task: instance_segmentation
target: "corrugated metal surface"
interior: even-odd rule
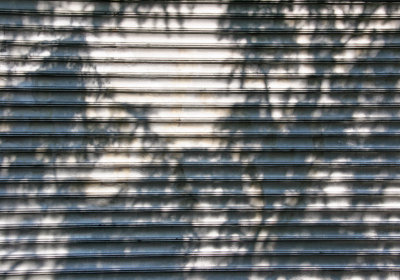
[[[1,46],[0,81],[1,151],[0,188],[0,279],[399,279],[400,219],[399,159],[400,113],[399,71],[400,67],[400,3],[395,1],[315,1],[311,0],[237,1],[21,1],[0,1]]]

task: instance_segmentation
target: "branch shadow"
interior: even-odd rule
[[[2,82],[1,193],[2,279],[150,279],[215,279],[227,276],[234,279],[288,279],[303,278],[345,279],[355,276],[387,279],[398,274],[389,271],[371,271],[368,267],[398,265],[396,225],[398,215],[397,138],[398,122],[389,119],[398,119],[398,62],[389,60],[397,56],[398,33],[389,31],[399,23],[392,19],[400,8],[394,3],[306,3],[284,0],[270,3],[234,1],[211,4],[159,1],[46,2],[22,1],[20,5],[33,13],[5,16],[0,23],[6,25],[3,45],[7,57]],[[45,275],[34,275],[43,270]],[[38,17],[35,11],[46,15]]]

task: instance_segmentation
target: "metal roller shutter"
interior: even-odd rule
[[[161,1],[11,1],[0,1],[1,44],[0,49],[0,159],[0,279],[325,279],[399,279],[400,228],[399,147],[400,125],[399,63],[400,39],[400,3],[396,1],[281,0]]]

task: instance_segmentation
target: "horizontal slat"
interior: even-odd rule
[[[100,198],[111,197],[115,198],[122,197],[146,197],[150,196],[159,197],[194,197],[192,196],[201,197],[236,197],[234,196],[242,197],[276,197],[274,196],[283,197],[304,197],[308,196],[313,197],[317,196],[326,197],[361,197],[365,196],[392,197],[396,197],[400,196],[400,192],[386,191],[388,192],[374,191],[361,191],[321,192],[312,191],[304,192],[295,192],[291,191],[283,192],[273,192],[269,191],[259,192],[234,192],[230,191],[212,192],[184,192],[180,191],[170,192],[156,192],[152,191],[142,192],[139,191],[135,192],[127,192],[127,191],[115,193],[116,192],[105,192],[100,190],[95,193],[77,192],[73,193],[69,192],[56,193],[52,192],[43,192],[31,193],[27,192],[19,193],[0,193],[0,198],[45,198],[93,198]]]
[[[207,138],[217,138],[221,135],[223,139],[225,134],[233,133],[231,137],[252,138],[254,134],[259,133],[260,139],[275,136],[287,135],[291,133],[294,135],[307,135],[321,137],[328,136],[336,132],[338,137],[346,137],[346,134],[350,138],[360,131],[360,137],[364,137],[368,134],[371,138],[377,135],[390,135],[395,136],[400,134],[400,123],[397,119],[391,120],[384,118],[375,117],[374,119],[361,120],[329,120],[325,121],[319,120],[263,120],[249,121],[237,120],[227,121],[223,118],[218,118],[202,122],[195,119],[185,119],[173,121],[149,118],[149,120],[141,119],[123,121],[113,120],[95,121],[63,120],[33,121],[10,120],[0,121],[2,131],[16,134],[23,133],[29,134],[34,132],[45,135],[49,133],[56,133],[55,135],[67,133],[74,133],[78,136],[82,136],[86,131],[90,131],[90,135],[97,137],[103,134],[110,133],[110,137],[120,137],[125,134],[126,135],[161,139],[170,137],[173,138],[184,138],[188,140],[191,136],[204,135],[198,137]],[[225,131],[220,135],[219,130]],[[186,134],[186,136],[178,137]],[[1,136],[5,135],[0,133]]]
[[[225,251],[215,252],[217,251],[187,252],[149,252],[123,253],[107,253],[99,254],[97,253],[91,254],[20,254],[1,256],[0,254],[0,260],[24,260],[47,259],[71,259],[114,258],[140,258],[163,257],[190,257],[194,256],[199,257],[218,257],[263,256],[311,256],[315,255],[320,256],[338,256],[342,255],[347,256],[385,256],[398,255],[400,251],[392,250],[361,250],[347,251],[343,250],[319,251],[306,250],[302,251],[237,251],[233,252]]]
[[[29,64],[13,62],[8,61],[7,64],[0,65],[0,75],[19,76],[25,73],[27,77],[34,76],[74,76],[91,77],[95,76],[102,77],[125,78],[129,76],[133,78],[142,78],[146,76],[158,78],[173,77],[177,77],[185,78],[196,75],[200,78],[209,78],[211,74],[218,78],[224,79],[229,76],[233,79],[240,77],[243,79],[254,79],[262,76],[266,79],[293,77],[293,79],[302,78],[316,78],[320,77],[335,78],[342,76],[343,78],[356,77],[363,75],[367,77],[380,77],[384,74],[388,73],[388,78],[400,73],[400,68],[395,63],[387,64],[376,64],[372,67],[374,63],[368,63],[368,65],[362,65],[357,63],[345,65],[338,63],[333,63],[331,72],[318,70],[323,66],[328,67],[325,63],[310,65],[298,64],[297,67],[291,62],[281,65],[274,65],[274,63],[252,64],[245,62],[235,66],[231,63],[219,63],[210,64],[198,63],[194,64],[182,63],[160,63],[150,62],[142,64],[134,62],[121,64],[109,62],[100,63],[84,62],[55,62],[52,66],[51,70],[47,70],[42,64],[48,62],[33,62]],[[75,67],[80,67],[79,71],[74,70]],[[76,63],[76,66],[71,67],[71,63]]]
[[[1,213],[0,218],[0,225],[6,228],[11,227],[17,224],[21,224],[21,229],[36,224],[42,227],[57,227],[60,223],[63,228],[69,224],[73,229],[77,223],[79,229],[82,225],[88,228],[99,225],[110,228],[114,225],[124,227],[143,227],[147,220],[149,227],[157,227],[157,224],[169,224],[180,227],[183,225],[189,226],[192,221],[192,226],[201,225],[217,226],[219,222],[222,227],[226,225],[249,226],[257,224],[271,226],[277,225],[278,226],[289,224],[309,224],[313,223],[317,228],[320,223],[324,224],[329,222],[336,223],[352,223],[361,224],[365,222],[368,225],[372,223],[378,222],[377,226],[384,226],[384,222],[389,221],[388,226],[392,223],[400,223],[400,212],[396,210],[392,212],[382,211],[372,212],[374,211],[357,211],[353,212],[349,211],[342,211],[338,212],[330,211],[307,211],[303,212],[287,211],[258,211],[247,210],[223,212],[224,211],[192,211],[188,212],[148,211],[146,210],[141,213],[136,211],[116,212],[105,212],[104,214],[97,212],[90,212],[86,213],[76,212],[65,213],[61,212],[50,212],[16,213],[12,214],[8,213]],[[112,221],[111,226],[108,221]]]
[[[217,147],[200,148],[196,147],[175,148],[167,147],[147,147],[129,148],[127,147],[123,148],[103,147],[99,146],[95,147],[39,147],[25,147],[11,148],[3,147],[0,149],[0,153],[59,153],[59,152],[66,153],[101,153],[105,152],[122,153],[148,152],[149,153],[171,152],[188,153],[196,152],[209,153],[214,153],[221,152],[225,153],[238,152],[246,153],[255,152],[283,152],[281,153],[304,152],[361,152],[365,153],[370,152],[400,152],[400,147],[374,147],[376,146],[366,147],[359,146],[351,147],[274,147]]]
[[[366,221],[368,220],[360,221],[353,221],[345,220],[341,221],[333,220],[304,221],[248,221],[242,220],[237,222],[231,221],[225,221],[221,224],[220,222],[174,222],[165,222],[163,223],[159,222],[115,223],[98,222],[96,223],[78,223],[80,222],[72,223],[30,223],[8,224],[0,224],[0,230],[7,229],[29,229],[44,228],[48,229],[63,228],[133,228],[154,227],[158,228],[167,227],[216,227],[214,228],[223,227],[267,227],[315,227],[319,226],[330,227],[361,226],[371,226],[394,227],[398,226],[398,221]]]
[[[195,93],[199,94],[204,93],[221,94],[219,93],[234,94],[264,94],[267,92],[270,94],[276,93],[295,94],[320,93],[318,94],[327,93],[333,93],[337,94],[342,93],[346,93],[361,94],[365,93],[374,94],[381,94],[400,93],[400,88],[380,88],[376,87],[370,88],[319,88],[308,88],[286,89],[274,89],[246,88],[242,89],[218,88],[211,88],[207,87],[201,88],[161,88],[143,88],[137,87],[133,88],[129,87],[92,87],[88,86],[83,87],[51,86],[0,86],[0,92],[33,92],[37,93],[42,92],[64,93],[68,92],[72,93],[73,92],[85,93],[89,92],[102,93],[160,93],[160,94],[173,93],[184,94]]]
[[[110,207],[94,209],[96,208],[44,208],[46,209],[29,207],[23,208],[16,208],[10,209],[0,208],[0,213],[19,214],[66,213],[117,213],[148,212],[198,212],[229,212],[250,211],[254,211],[258,212],[262,211],[271,212],[294,212],[298,211],[307,212],[364,212],[368,211],[381,212],[400,212],[400,207],[375,206],[371,205],[367,206],[334,207],[320,207],[310,206],[302,207],[298,206],[294,207],[274,207],[270,206],[260,207],[248,207],[244,206],[240,207],[196,207],[198,206],[190,207],[156,207],[158,206],[150,207]],[[0,193],[0,199],[3,197]]]
[[[148,182],[157,182],[190,181],[207,182],[214,180],[218,181],[251,182],[268,182],[280,180],[283,182],[290,181],[315,181],[319,179],[323,182],[331,179],[347,181],[351,180],[358,181],[368,180],[377,181],[385,180],[390,181],[400,180],[400,176],[397,175],[399,165],[392,165],[388,164],[376,165],[369,164],[363,165],[323,165],[317,166],[307,165],[301,166],[297,165],[289,166],[279,165],[275,166],[251,165],[224,166],[208,165],[160,165],[156,164],[152,165],[110,166],[106,166],[99,164],[99,166],[73,166],[65,167],[61,166],[49,167],[32,167],[28,166],[20,167],[7,167],[2,169],[2,174],[0,178],[0,182],[6,182],[8,177],[13,182],[18,182],[21,180],[32,180],[32,183],[41,178],[47,178],[44,180],[66,180],[68,179],[86,182],[90,177],[96,177],[100,181],[109,182],[110,177],[121,178],[120,181],[135,182],[139,181]],[[147,176],[156,178],[146,180]]]
[[[1,71],[0,76],[14,77],[33,77],[37,76],[52,77],[97,77],[146,78],[162,78],[185,79],[200,79],[204,78],[213,79],[231,79],[235,78],[246,79],[257,79],[261,78],[266,79],[276,78],[277,79],[282,78],[305,79],[317,79],[348,78],[346,77],[355,78],[384,78],[384,79],[400,77],[400,73],[340,73],[312,73],[308,74],[296,73],[231,73],[233,74],[217,73],[171,73],[167,72],[163,73],[149,72],[145,73],[131,72],[110,72],[106,73],[104,72],[100,73],[79,71],[43,71],[29,71],[25,72],[9,71]]]
[[[236,132],[219,132],[209,133],[187,132],[177,133],[165,132],[161,133],[143,132],[97,132],[93,133],[89,132],[45,132],[27,131],[25,132],[6,132],[0,133],[0,137],[70,137],[124,137],[128,136],[135,137],[147,137],[166,138],[170,137],[187,138],[210,138],[219,137],[224,138],[228,137],[239,138],[257,138],[280,137],[284,138],[315,137],[357,137],[361,138],[366,137],[396,137],[400,136],[400,132],[346,132],[346,133],[330,131],[322,132],[309,132],[311,133],[303,132],[271,132],[267,133],[263,132],[248,132],[244,133]]]
[[[89,270],[90,269],[55,269],[25,270],[5,271],[7,272],[0,271],[0,275],[7,276],[16,275],[16,276],[39,275],[49,275],[72,274],[93,274],[126,273],[144,273],[148,274],[153,273],[191,272],[259,272],[286,271],[347,271],[351,270],[366,271],[400,271],[400,266],[374,266],[370,265],[348,266],[305,266],[262,266],[264,267],[254,266],[244,266],[224,267],[212,266],[190,267],[160,267],[138,268],[113,268],[101,269],[101,268]]]
[[[141,48],[146,49],[150,48],[163,49],[238,49],[273,49],[273,50],[289,48],[296,49],[333,49],[338,48],[342,50],[347,49],[400,49],[400,44],[388,42],[386,43],[377,43],[373,42],[369,44],[357,43],[359,44],[351,43],[346,44],[342,43],[335,43],[337,44],[327,43],[323,44],[319,43],[278,43],[259,43],[255,42],[244,44],[246,43],[215,43],[211,44],[207,43],[182,43],[178,44],[168,43],[158,43],[154,42],[148,43],[120,42],[106,42],[102,41],[96,42],[92,42],[66,39],[64,40],[42,40],[38,41],[28,40],[24,41],[20,40],[4,40],[0,41],[3,48],[9,46],[33,46],[37,47],[42,46],[48,47],[57,46],[79,46],[87,48],[103,48],[107,47],[114,48]]]
[[[220,59],[216,58],[212,59],[206,58],[176,58],[132,57],[113,58],[107,57],[102,58],[98,57],[93,57],[79,56],[78,58],[65,56],[0,56],[0,60],[9,62],[14,61],[20,61],[25,62],[28,60],[31,62],[48,62],[89,63],[152,63],[157,64],[174,63],[197,64],[201,63],[208,64],[245,64],[243,63],[249,64],[253,63],[260,64],[283,64],[287,63],[294,64],[323,64],[328,67],[330,63],[337,65],[340,64],[395,64],[400,62],[400,60],[396,58],[389,59],[385,58],[305,58],[238,58]]]
[[[236,148],[246,146],[250,148],[256,148],[265,147],[266,149],[281,148],[289,149],[294,148],[310,148],[317,147],[322,150],[325,147],[332,148],[336,147],[343,152],[350,143],[356,147],[369,148],[367,149],[381,148],[385,150],[392,148],[399,150],[397,137],[373,136],[360,136],[352,135],[343,137],[343,135],[338,136],[330,135],[326,137],[307,135],[295,137],[271,137],[263,136],[259,138],[253,137],[235,137],[236,143],[225,142],[226,137],[175,137],[134,137],[128,135],[113,137],[104,135],[71,137],[57,136],[43,136],[37,135],[34,137],[22,137],[25,135],[21,134],[13,137],[2,137],[2,144],[4,148],[16,149],[20,147],[28,148],[40,146],[45,140],[50,142],[44,147],[49,149],[56,148],[64,148],[68,147],[81,149],[86,147],[117,148],[131,148],[145,151],[147,149],[151,150],[153,145],[158,148],[164,145],[166,148],[179,149],[184,144],[186,149],[200,148],[205,149],[214,149],[222,141],[225,146]],[[122,142],[118,145],[113,145],[114,139],[120,139]],[[143,139],[152,144],[143,144]],[[155,142],[158,138],[161,142]],[[58,141],[50,141],[53,139]]]
[[[0,164],[0,168],[6,169],[13,168],[114,168],[137,167],[177,167],[181,166],[194,167],[237,167],[246,166],[273,167],[327,167],[375,167],[400,167],[400,162],[387,161],[381,162],[357,162],[353,161],[341,162],[336,161],[322,162],[315,161],[311,162],[248,162],[244,161],[238,162],[204,162],[206,161],[200,162],[159,162],[155,161],[151,162],[135,162],[132,161],[128,162],[112,162],[102,163],[80,162],[76,162],[68,163],[64,162],[32,163],[21,163],[15,162],[8,164]]]
[[[207,28],[159,28],[127,27],[107,27],[101,26],[97,27],[93,26],[72,26],[28,25],[29,24],[20,25],[2,24],[0,28],[6,31],[9,30],[16,30],[20,31],[25,30],[54,31],[71,31],[91,33],[108,32],[112,31],[118,33],[126,32],[139,33],[145,33],[149,34],[156,33],[203,34],[228,33],[263,34],[338,34],[376,34],[377,30],[375,29],[358,28],[354,29],[348,28],[331,28],[317,29],[273,28]],[[396,28],[392,29],[386,28],[378,30],[380,34],[396,34],[400,33],[400,30]]]
[[[322,19],[362,19],[364,18],[369,20],[380,19],[389,19],[393,20],[400,19],[400,15],[396,14],[385,14],[387,15],[372,13],[350,13],[345,15],[341,14],[310,14],[300,13],[296,14],[274,13],[266,13],[261,10],[258,13],[250,14],[245,11],[241,12],[231,12],[221,13],[210,11],[210,13],[198,12],[185,12],[187,13],[171,12],[166,13],[158,12],[148,12],[110,11],[100,11],[96,10],[90,11],[79,11],[75,10],[66,12],[61,10],[46,10],[15,9],[0,9],[0,14],[9,15],[16,15],[45,16],[65,16],[72,17],[76,16],[95,17],[119,17],[128,18],[132,17],[147,18],[187,19],[185,18],[226,19],[235,18],[258,19],[302,19],[306,20],[315,18]],[[347,5],[346,1],[341,3],[342,4]],[[296,4],[297,1],[293,3]]]
[[[164,168],[173,167],[196,167],[203,168],[208,166],[213,167],[243,167],[247,166],[262,167],[297,167],[301,168],[308,167],[321,167],[321,171],[327,167],[338,168],[345,167],[365,167],[369,169],[376,167],[396,167],[399,163],[400,156],[399,149],[370,149],[349,150],[337,149],[326,150],[320,149],[285,149],[256,150],[246,149],[242,150],[203,149],[186,150],[174,149],[169,150],[157,148],[148,150],[144,149],[85,149],[67,148],[63,149],[41,148],[37,150],[22,149],[0,149],[2,163],[1,168],[23,167],[28,168],[35,166],[41,168],[71,168],[74,164],[85,168],[134,167],[160,167]]]
[[[241,4],[264,4],[268,3],[273,4],[321,4],[321,1],[319,0],[270,0],[272,1],[266,0],[238,0],[234,3]],[[323,0],[322,4],[341,4],[347,5],[356,4],[374,4],[395,3],[399,3],[399,0],[353,0],[347,3],[343,3],[343,1],[337,0]],[[134,4],[141,3],[141,0],[96,0],[85,0],[85,2],[90,3],[95,3],[96,1],[100,3],[105,2],[114,2],[121,3],[128,2]],[[189,4],[215,4],[215,0],[180,0],[180,3]],[[220,4],[231,4],[231,0],[221,0],[217,2]],[[176,2],[173,0],[166,0],[163,2],[170,4]],[[82,0],[71,0],[70,2],[82,2]],[[49,0],[50,4],[53,0]]]
[[[314,29],[316,33],[322,33],[324,29],[331,30],[360,30],[359,34],[364,30],[369,31],[379,26],[380,31],[387,30],[394,30],[400,26],[399,18],[400,9],[396,9],[385,19],[382,10],[377,12],[369,18],[364,17],[360,11],[358,15],[353,11],[353,17],[345,18],[343,14],[336,17],[326,11],[326,19],[322,14],[307,17],[304,11],[298,10],[299,14],[304,14],[299,18],[294,10],[287,14],[274,16],[275,12],[271,12],[270,16],[264,16],[260,13],[254,12],[247,16],[245,14],[227,17],[215,13],[210,18],[206,18],[196,11],[182,12],[179,17],[176,11],[171,11],[172,16],[162,12],[150,14],[148,18],[139,15],[125,16],[95,16],[88,14],[84,16],[49,15],[15,14],[2,15],[0,19],[0,26],[6,26],[7,30],[12,30],[16,27],[22,29],[25,23],[28,27],[22,30],[32,30],[38,26],[43,26],[47,29],[52,28],[60,28],[61,31],[65,31],[65,27],[88,31],[87,34],[93,33],[94,28],[104,33],[113,29],[117,30],[114,35],[123,33],[142,32],[142,30],[156,30],[145,34],[162,34],[161,30],[172,30],[173,34],[182,29],[184,34],[194,34],[199,30],[204,30],[206,34],[212,34],[213,30],[218,33],[231,34],[229,30],[238,31],[243,35],[242,30],[248,30],[252,32],[259,30],[266,34],[265,30],[272,29],[272,32],[285,26],[288,31],[294,31],[305,30],[309,32]]]
[[[108,117],[104,118],[100,117],[93,118],[89,117],[68,117],[64,118],[60,117],[45,118],[45,117],[40,118],[27,116],[25,117],[0,117],[0,122],[21,122],[25,123],[30,122],[61,122],[96,123],[133,123],[137,122],[156,123],[234,123],[244,123],[248,124],[255,123],[289,123],[296,122],[308,123],[351,122],[359,123],[374,122],[386,122],[395,123],[400,121],[400,118],[392,117],[378,117],[380,116],[372,117],[365,116],[359,117],[321,117],[317,118],[295,117],[271,117],[267,118],[263,117],[238,117],[216,118],[206,118],[202,117],[194,118],[189,118],[179,117],[177,118],[169,117]]]
[[[18,102],[6,101],[0,101],[0,107],[25,107],[29,108],[34,107],[81,107],[88,108],[93,107],[128,108],[132,107],[136,108],[230,108],[234,109],[245,108],[319,108],[347,108],[351,107],[362,108],[387,108],[400,107],[400,103],[393,102],[389,103],[383,102],[372,103],[366,102],[344,102],[340,103],[336,102],[321,102],[315,103],[302,101],[289,103],[280,102],[262,103],[264,102],[257,103],[253,102],[241,103],[243,102],[233,103],[215,103],[207,102],[197,103],[187,102],[175,103],[171,102],[159,103],[145,103],[141,102],[129,103],[107,102],[83,102],[79,101],[73,102],[57,102],[52,101],[46,102],[36,102],[22,101]]]
[[[284,176],[279,177],[257,178],[214,177],[205,178],[203,177],[178,177],[174,176],[149,178],[135,177],[125,177],[113,178],[107,177],[95,179],[86,177],[72,178],[48,178],[44,179],[36,178],[29,178],[22,176],[8,179],[6,178],[0,178],[0,183],[43,183],[41,184],[50,183],[54,183],[67,182],[71,183],[75,182],[84,183],[96,182],[111,183],[136,182],[215,182],[284,182],[288,181],[307,182],[354,182],[371,181],[375,182],[388,181],[400,181],[400,176],[387,176],[383,177],[374,175],[368,176],[358,176],[356,177],[347,175],[349,176],[338,177],[318,176],[313,177],[295,176],[288,177]]]
[[[391,235],[389,236],[382,235],[376,236],[367,236],[354,234],[350,236],[337,235],[319,236],[265,236],[261,235],[253,236],[241,236],[223,237],[219,236],[211,237],[183,237],[179,236],[175,237],[144,237],[100,238],[93,237],[89,238],[78,238],[74,237],[68,238],[62,238],[58,237],[49,239],[45,239],[41,237],[35,239],[23,238],[16,239],[14,238],[0,239],[0,244],[48,244],[46,243],[54,244],[95,243],[134,243],[171,242],[175,243],[204,242],[229,242],[233,243],[246,242],[297,242],[301,241],[312,242],[318,241],[323,242],[341,241],[347,242],[368,241],[372,242],[381,241],[400,241],[400,236]]]

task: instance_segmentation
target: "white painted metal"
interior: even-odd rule
[[[400,99],[399,82],[400,72],[400,3],[396,1],[316,1],[312,0],[252,1],[100,1],[30,1],[0,1],[0,120],[0,279],[399,279],[400,203],[399,175]]]

